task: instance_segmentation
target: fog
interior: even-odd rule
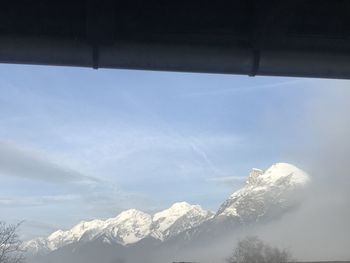
[[[237,240],[249,235],[257,236],[271,245],[288,249],[296,261],[350,260],[350,86],[349,82],[343,81],[336,82],[336,86],[327,86],[328,81],[324,81],[324,86],[319,86],[322,95],[310,102],[304,115],[295,123],[285,129],[294,127],[296,136],[300,136],[302,143],[291,148],[287,155],[311,176],[312,181],[306,190],[306,194],[301,206],[285,215],[281,218],[258,226],[249,226],[217,244],[209,248],[196,250],[184,255],[179,255],[178,259],[183,258],[187,260],[201,262],[224,262],[235,246]],[[272,122],[274,116],[270,116]]]
[[[306,148],[302,144],[298,146],[299,150],[294,153],[300,161],[305,165],[305,169],[312,177],[313,182],[310,186],[306,200],[299,210],[284,217],[281,221],[272,223],[260,229],[257,234],[275,244],[289,248],[298,260],[350,260],[350,229],[349,225],[350,219],[350,172],[349,168],[350,152],[350,126],[349,105],[350,97],[349,82],[338,82],[336,86],[326,86],[327,80],[325,86],[320,88],[324,91],[322,96],[311,103],[309,108],[298,127],[308,129],[305,133],[305,139],[310,142]]]

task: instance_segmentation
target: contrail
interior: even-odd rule
[[[293,80],[281,82],[265,84],[244,87],[230,88],[218,90],[214,90],[199,92],[189,93],[185,95],[188,96],[199,96],[214,95],[218,95],[232,92],[237,91],[243,91],[255,89],[265,89],[278,87],[287,85],[291,85],[301,83],[306,81],[307,80],[296,79],[298,80]]]

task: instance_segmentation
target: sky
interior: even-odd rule
[[[1,64],[0,72],[0,219],[9,222],[24,221],[20,235],[25,239],[46,235],[55,230],[69,228],[83,220],[114,217],[123,210],[133,208],[152,213],[168,207],[175,202],[184,201],[215,211],[228,196],[243,185],[251,167],[265,169],[277,162],[289,162],[309,172],[312,168],[306,152],[317,144],[310,113],[320,101],[338,100],[337,94],[348,87],[349,81],[274,77],[253,77],[230,75],[118,70],[12,65]]]

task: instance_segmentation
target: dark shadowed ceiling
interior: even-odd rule
[[[144,0],[115,1],[109,0],[35,0],[6,0],[0,2],[0,62],[9,63],[80,66],[98,68],[117,68],[242,74],[253,75],[350,78],[350,0],[242,0],[192,1],[188,0],[166,1]]]

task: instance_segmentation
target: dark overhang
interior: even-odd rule
[[[259,75],[340,78],[350,78],[350,0],[228,0],[206,1],[176,0],[171,1],[137,0],[120,1],[104,0],[31,0],[8,0],[0,2],[0,62],[7,63],[78,66],[98,68],[116,68],[196,72],[243,74],[254,76]]]

